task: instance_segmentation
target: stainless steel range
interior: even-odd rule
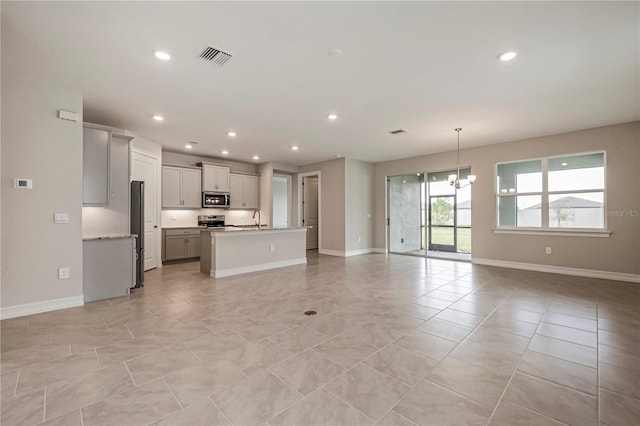
[[[220,227],[225,227],[225,215],[198,215],[198,226],[205,226],[209,228]]]

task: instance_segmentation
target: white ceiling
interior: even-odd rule
[[[2,73],[15,74],[83,93],[85,120],[125,128],[171,149],[186,152],[184,145],[188,139],[199,142],[192,153],[219,156],[222,149],[229,149],[231,159],[250,162],[255,153],[263,160],[300,165],[342,156],[375,162],[455,149],[455,127],[462,127],[462,148],[577,130],[640,119],[639,2],[631,2],[223,2],[2,2]],[[197,56],[210,43],[237,55],[223,67],[205,62]],[[519,55],[508,64],[497,60],[498,53],[515,49]],[[154,48],[170,52],[173,60],[163,63],[152,55]],[[387,132],[402,127],[408,134],[393,136]],[[154,113],[167,117],[161,124],[151,120]],[[328,54],[336,47],[345,53],[338,58]],[[340,115],[337,121],[326,120],[330,111]],[[232,129],[239,134],[234,140],[225,135]],[[293,144],[300,146],[298,153],[289,149]]]

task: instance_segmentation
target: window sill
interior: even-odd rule
[[[570,229],[547,229],[525,228],[517,229],[519,228],[493,228],[493,232],[497,234],[508,234],[531,235],[561,236],[580,237],[586,237],[609,238],[612,232],[607,230],[601,230],[579,229],[574,230]]]

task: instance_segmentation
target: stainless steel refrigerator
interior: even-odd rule
[[[144,286],[144,252],[145,242],[144,235],[145,231],[144,208],[144,181],[131,181],[131,203],[130,218],[131,224],[129,233],[137,235],[136,250],[136,282],[134,288],[140,288]]]

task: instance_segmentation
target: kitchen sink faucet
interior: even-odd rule
[[[254,220],[257,212],[258,216],[258,229],[262,229],[261,226],[261,214],[260,209],[255,209],[252,217]]]

